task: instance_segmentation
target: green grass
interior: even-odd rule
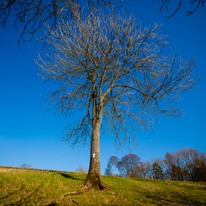
[[[107,190],[105,191],[97,191],[93,190],[74,196],[62,196],[69,192],[73,192],[81,188],[86,177],[86,174],[68,172],[45,170],[40,170],[16,168],[0,167],[0,205],[78,205],[78,203],[81,205],[176,205],[206,205],[206,183],[198,183],[178,181],[156,180],[150,180],[138,178],[123,178],[119,177],[103,176],[104,182],[112,188],[111,192]]]

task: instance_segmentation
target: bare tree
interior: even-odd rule
[[[169,7],[170,9],[170,4],[171,2],[174,3],[174,0],[173,2],[169,0],[154,0],[154,2],[159,2],[157,3],[161,5],[159,9],[157,10],[161,12],[161,16],[164,12],[170,12],[169,9],[170,11]],[[197,11],[197,10],[201,5],[203,8],[206,2],[206,0],[189,0],[190,2],[193,6],[193,10],[187,11],[186,10],[187,15],[190,15]],[[170,18],[176,14],[178,12],[182,5],[183,0],[179,0],[179,2],[175,10],[170,13],[170,14],[166,16],[164,17],[168,19]]]
[[[15,15],[13,25],[17,31],[22,25],[23,29],[18,42],[18,46],[21,41],[25,42],[26,40],[25,36],[28,35],[31,41],[34,34],[39,30],[45,29],[44,25],[46,23],[50,25],[50,32],[46,34],[49,35],[51,31],[56,30],[58,22],[62,22],[63,21],[68,20],[73,17],[76,17],[77,13],[81,11],[80,6],[78,0],[0,0],[0,24],[5,26],[8,19],[11,14]],[[117,2],[116,5],[114,1],[108,0],[88,0],[84,3],[88,3],[89,9],[103,5],[107,6],[111,6],[115,5],[117,6],[121,4],[121,0]]]
[[[206,168],[205,169],[206,161],[206,156],[205,154],[200,152],[196,149],[188,148],[184,148],[186,149],[181,149],[172,154],[168,153],[166,153],[165,158],[165,165],[167,166],[166,173],[166,178],[172,180],[177,180],[196,181],[205,181],[205,174],[204,172]]]
[[[20,167],[27,168],[31,168],[31,165],[25,163],[21,165],[20,166]]]
[[[30,41],[37,32],[37,31],[45,29],[44,24],[50,24],[50,31],[46,34],[48,35],[57,28],[58,22],[67,21],[71,18],[77,16],[77,13],[81,12],[81,7],[84,5],[80,5],[78,0],[0,0],[0,24],[5,26],[9,17],[14,15],[13,27],[17,30],[22,26],[23,28],[19,38],[18,45],[23,41],[24,43],[26,40],[26,34],[29,38]],[[116,5],[115,6],[119,7],[123,0],[89,0],[85,1],[91,10],[100,6],[104,5],[108,7]],[[161,6],[158,10],[162,13],[169,10],[170,4],[170,0],[154,0],[154,2],[158,2]],[[187,11],[188,16],[192,14],[201,6],[203,7],[206,1],[206,0],[193,0],[189,2],[194,5],[194,9],[191,11]],[[176,14],[176,13],[180,8],[182,4],[182,0],[179,0],[179,4],[175,10],[172,13],[165,17],[168,19]]]
[[[163,170],[164,172],[166,170],[166,166],[165,159],[159,158],[153,158],[155,159],[151,159],[152,164],[156,163],[160,164],[159,165]]]
[[[78,168],[77,167],[75,171],[81,173],[87,173],[88,171],[88,169],[86,167],[84,170],[82,165],[81,164]]]
[[[43,60],[40,56],[37,62],[40,68],[38,75],[46,81],[52,81],[59,84],[60,88],[53,92],[48,97],[48,102],[55,111],[66,116],[70,115],[78,109],[81,109],[82,119],[70,125],[65,129],[66,135],[65,140],[74,145],[78,143],[85,143],[88,137],[91,137],[91,148],[89,172],[84,184],[88,187],[98,189],[102,189],[106,187],[102,180],[100,172],[100,152],[99,148],[100,128],[108,134],[115,134],[115,145],[120,147],[125,143],[135,143],[135,126],[145,129],[149,128],[151,118],[157,114],[177,117],[181,116],[182,112],[179,108],[175,107],[174,102],[178,102],[185,91],[194,88],[197,84],[197,77],[192,74],[196,67],[194,58],[185,62],[180,58],[173,54],[167,58],[161,55],[162,48],[165,44],[162,36],[158,34],[159,30],[159,25],[143,29],[140,23],[131,16],[127,18],[124,14],[114,15],[105,15],[99,11],[97,12],[91,12],[90,15],[79,18],[63,24],[59,24],[57,30],[51,32],[46,40],[51,51]],[[174,103],[169,106],[170,101]]]
[[[105,170],[105,175],[112,175],[114,170],[118,169],[117,168],[117,163],[119,160],[120,159],[115,156],[111,156],[108,161],[107,168]]]
[[[206,156],[205,154],[201,154],[200,157],[200,158],[195,159],[193,170],[193,174],[192,179],[194,181],[200,182],[198,181],[205,182],[206,182]]]
[[[198,159],[200,155],[200,152],[196,149],[188,148],[184,148],[186,149],[181,149],[176,151],[174,156],[176,156],[178,160],[178,163],[175,165],[180,167],[182,171],[182,173],[184,180],[191,181],[193,180],[194,172],[194,167],[196,159]]]
[[[166,166],[165,177],[167,179],[171,180],[172,176],[172,169],[173,167],[171,166],[175,164],[175,160],[173,159],[175,159],[173,155],[167,152],[165,155],[165,159],[164,161]]]
[[[148,177],[149,178],[151,174],[150,175],[152,165],[151,164],[149,161],[143,161],[139,163],[141,164],[140,165],[138,171],[139,169],[139,173],[142,178],[147,178]]]
[[[155,162],[154,164],[153,162],[152,168],[153,172],[152,170],[153,176],[153,178],[156,179],[163,179],[163,170],[161,166],[160,167],[159,163]]]
[[[117,162],[117,167],[119,171],[119,172],[122,176],[129,177],[139,177],[140,175],[139,176],[140,159],[137,155],[131,153],[129,154],[128,154],[121,158],[121,159],[122,160]]]

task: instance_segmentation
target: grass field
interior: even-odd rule
[[[72,196],[65,195],[66,193],[75,191],[81,188],[86,177],[86,174],[69,172],[45,170],[0,167],[0,205],[78,205],[176,205],[196,205],[201,206],[206,205],[206,183],[198,183],[178,181],[156,180],[150,180],[138,178],[127,178],[107,176],[103,176],[104,182],[112,188],[112,190],[98,191],[92,190],[78,195]]]

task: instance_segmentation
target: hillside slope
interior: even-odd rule
[[[66,193],[75,191],[81,188],[86,177],[86,174],[60,171],[46,170],[28,169],[18,168],[0,167],[0,205],[145,205],[200,205],[206,205],[206,183],[198,183],[178,181],[156,180],[151,180],[136,178],[125,178],[119,177],[103,176],[104,182],[112,188],[112,190],[98,191],[91,190],[81,194],[73,196],[65,195]]]

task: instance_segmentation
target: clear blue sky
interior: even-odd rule
[[[36,76],[37,66],[33,60],[37,58],[37,53],[42,53],[38,48],[43,46],[35,40],[20,45],[22,50],[18,48],[17,43],[20,33],[11,28],[12,17],[10,18],[6,28],[0,27],[0,58],[1,62],[0,71],[0,165],[9,166],[19,166],[24,163],[30,164],[34,168],[74,171],[80,165],[89,168],[90,153],[88,147],[77,146],[73,149],[58,139],[62,136],[61,131],[70,123],[71,119],[66,119],[62,116],[53,115],[53,112],[44,112],[47,108],[43,105],[41,97],[53,90],[52,84],[47,83],[43,84],[43,81]],[[142,22],[146,27],[155,23],[162,24],[161,30],[162,34],[168,35],[165,40],[169,42],[168,49],[172,48],[175,52],[179,51],[186,59],[192,56],[196,57],[198,68],[196,72],[201,78],[199,87],[186,93],[184,100],[180,103],[180,107],[185,110],[185,114],[182,118],[178,119],[170,117],[157,117],[158,123],[154,131],[139,132],[137,139],[138,145],[137,149],[131,152],[136,154],[143,160],[149,160],[152,158],[163,158],[167,151],[171,153],[179,149],[189,147],[198,149],[206,153],[206,108],[205,110],[206,95],[206,7],[199,8],[197,12],[190,16],[186,16],[186,10],[191,7],[185,2],[179,12],[167,22],[156,10],[158,9],[158,4],[152,4],[153,0],[141,1],[132,0],[128,1],[124,0],[122,6],[127,15],[132,12],[138,20]],[[128,145],[123,149],[117,153],[111,137],[102,135],[102,139],[100,147],[101,159],[101,171],[104,173],[109,157],[115,155],[120,158],[126,154],[130,153]],[[81,117],[80,112],[75,115]]]

